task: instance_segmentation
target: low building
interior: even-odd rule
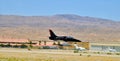
[[[116,52],[120,52],[120,44],[114,43],[116,44],[110,43],[90,43],[90,50],[93,51],[105,51],[110,52],[112,50],[116,50]]]
[[[27,39],[6,39],[0,38],[0,44],[2,44],[7,45],[5,44],[15,45],[28,44],[29,44],[29,40]]]

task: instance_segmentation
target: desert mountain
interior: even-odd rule
[[[48,40],[48,38],[49,34],[48,29],[53,29],[54,32],[58,35],[67,35],[74,36],[74,37],[84,41],[95,42],[120,42],[120,22],[118,22],[106,19],[97,18],[85,16],[80,16],[72,14],[56,14],[58,15],[48,16],[26,16],[10,15],[0,15],[0,38],[22,38],[37,39]]]

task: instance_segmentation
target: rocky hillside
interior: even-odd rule
[[[25,16],[9,15],[0,15],[0,38],[21,38],[38,39],[42,39],[42,38],[46,40],[48,40],[48,38],[49,34],[48,29],[53,29],[56,34],[61,35],[65,35],[72,36],[79,39],[84,41],[95,42],[120,42],[120,22],[117,22],[110,20],[98,18],[96,18],[85,16],[86,17],[70,14],[57,14],[59,15],[47,16]]]

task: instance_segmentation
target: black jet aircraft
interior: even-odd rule
[[[49,28],[50,35],[49,39],[52,40],[57,41],[58,40],[62,40],[66,42],[81,42],[81,41],[70,36],[59,36],[55,35],[55,33],[50,29]]]

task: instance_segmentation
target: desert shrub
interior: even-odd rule
[[[38,49],[42,49],[44,47],[39,46],[41,47],[38,47]]]
[[[11,47],[13,46],[9,44],[11,43],[6,44],[8,45],[0,44],[0,47]]]
[[[5,47],[12,47],[12,44],[11,46],[9,42],[6,46],[5,44]]]
[[[57,45],[54,41],[53,45]]]
[[[82,54],[79,55],[82,56]]]
[[[29,43],[30,44],[29,47],[32,48],[33,47],[32,42],[31,40]]]
[[[92,55],[87,55],[87,57],[90,57]]]
[[[80,51],[78,50],[74,50],[74,53],[78,53]]]
[[[19,47],[23,48],[27,48],[27,45],[23,44]]]
[[[59,46],[59,49],[63,49],[63,46]]]
[[[85,53],[89,53],[87,52],[82,52]]]
[[[97,52],[97,54],[100,54],[100,52]]]
[[[51,47],[47,46],[43,46],[43,49],[49,49]]]
[[[31,49],[32,48],[28,47],[28,50],[31,51]]]
[[[5,45],[4,44],[0,44],[0,47],[5,47]]]
[[[108,52],[107,55],[112,55],[112,53]]]
[[[116,53],[116,55],[120,55],[120,53]]]
[[[32,49],[41,49],[41,47],[39,46],[33,46]]]
[[[20,47],[17,45],[12,46],[15,48],[16,48]]]

